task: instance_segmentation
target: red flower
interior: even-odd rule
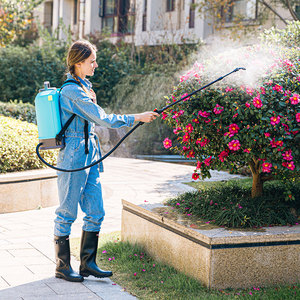
[[[190,139],[190,135],[188,133],[184,133],[186,134],[183,136],[183,142],[187,143]]]
[[[209,166],[211,162],[212,158],[212,156],[209,157],[204,160],[204,164],[207,166]]]
[[[229,155],[229,151],[227,150],[225,150],[221,152],[218,156],[221,162],[224,162],[224,159]]]
[[[187,128],[185,128],[187,132],[191,133],[193,130],[194,129],[191,123],[190,123],[185,127]]]
[[[289,150],[287,151],[282,154],[283,158],[284,159],[288,161],[291,161],[293,158],[291,151],[292,150]]]
[[[283,92],[283,87],[279,85],[276,84],[272,89],[275,91],[279,92]]]
[[[199,174],[197,173],[193,173],[192,178],[193,180],[197,180],[199,178]]]

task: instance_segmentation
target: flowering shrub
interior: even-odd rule
[[[273,59],[274,63],[268,67],[263,77],[260,78],[260,84],[250,86],[233,84],[215,85],[196,94],[163,112],[162,117],[166,123],[173,127],[173,131],[177,138],[177,143],[169,149],[188,158],[197,158],[196,170],[193,175],[193,179],[210,177],[209,170],[214,169],[220,170],[224,168],[235,169],[245,166],[249,166],[253,176],[252,197],[260,196],[263,191],[263,182],[277,178],[298,177],[300,168],[299,162],[300,154],[299,144],[300,138],[300,110],[299,106],[300,98],[300,72],[299,49],[294,49],[288,52],[269,52]],[[204,66],[196,63],[191,70],[181,77],[181,81],[167,101],[168,104],[186,94],[198,89],[210,81],[203,75],[210,65]],[[258,49],[256,45],[246,53],[243,58],[251,62],[251,53],[256,53]],[[165,146],[170,147],[171,141],[165,140]]]

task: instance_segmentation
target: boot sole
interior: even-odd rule
[[[83,282],[84,280],[84,278],[68,278],[63,275],[59,273],[56,273],[55,276],[57,278],[63,279],[67,281],[74,282]]]
[[[110,277],[114,274],[102,275],[96,275],[89,272],[89,273],[84,272],[80,272],[79,274],[84,277],[89,277],[90,275],[95,277],[98,278],[103,278]]]

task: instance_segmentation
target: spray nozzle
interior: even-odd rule
[[[237,68],[233,71],[235,72],[241,70],[246,70],[246,68],[242,67],[238,67],[240,68]]]

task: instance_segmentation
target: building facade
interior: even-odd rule
[[[71,31],[75,38],[82,38],[87,35],[107,32],[113,42],[121,38],[126,42],[130,42],[136,45],[152,45],[172,43],[193,42],[207,39],[213,32],[213,22],[208,16],[204,16],[195,6],[202,0],[45,0],[36,11],[36,14],[44,26],[50,32],[54,32],[58,27],[60,22],[63,22]],[[238,16],[243,16],[244,21],[255,25],[258,12],[258,0],[237,0],[234,5],[228,10],[223,10],[220,6],[220,15],[227,27],[232,26],[234,19]],[[265,24],[269,26],[277,22],[280,28],[280,20],[275,17]],[[289,17],[288,12],[279,7],[279,11],[288,19]],[[62,31],[58,33],[60,38],[64,38],[64,33]]]

